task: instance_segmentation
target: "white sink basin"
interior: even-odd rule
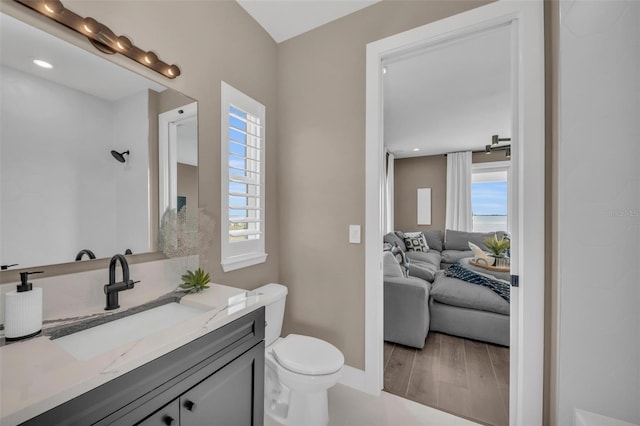
[[[203,313],[203,310],[173,302],[81,331],[53,340],[57,344],[78,360],[87,360],[132,341],[145,337]]]

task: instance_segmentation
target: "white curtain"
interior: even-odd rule
[[[446,229],[462,231],[472,231],[473,225],[471,202],[471,183],[472,155],[471,151],[448,153],[447,158],[446,204],[446,220],[445,225]]]
[[[385,185],[385,233],[392,232],[394,229],[394,158],[394,154],[388,152],[387,159],[387,163]]]

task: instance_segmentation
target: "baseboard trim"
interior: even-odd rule
[[[360,391],[365,391],[365,371],[352,367],[348,365],[343,365],[343,372],[342,377],[339,382],[344,385],[348,386]]]
[[[344,364],[343,369],[343,374],[340,383],[355,389],[362,392],[375,395],[370,388],[367,383],[367,378],[366,374],[364,370],[358,369]]]

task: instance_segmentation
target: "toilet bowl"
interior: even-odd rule
[[[338,382],[341,376],[344,363],[343,354],[333,345],[317,338],[295,334],[291,334],[283,338],[279,336],[281,329],[287,288],[278,284],[269,284],[253,291],[270,298],[265,307],[265,318],[266,322],[265,333],[265,413],[281,424],[294,426],[326,426],[329,420],[328,409],[327,390]]]

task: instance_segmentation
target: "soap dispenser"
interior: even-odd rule
[[[37,271],[33,272],[20,272],[21,283],[17,287],[16,291],[6,292],[5,299],[5,317],[4,322],[5,340],[10,341],[28,338],[37,335],[42,330],[42,288],[37,287],[33,288],[31,283],[27,282],[29,275],[41,273],[44,271]]]

